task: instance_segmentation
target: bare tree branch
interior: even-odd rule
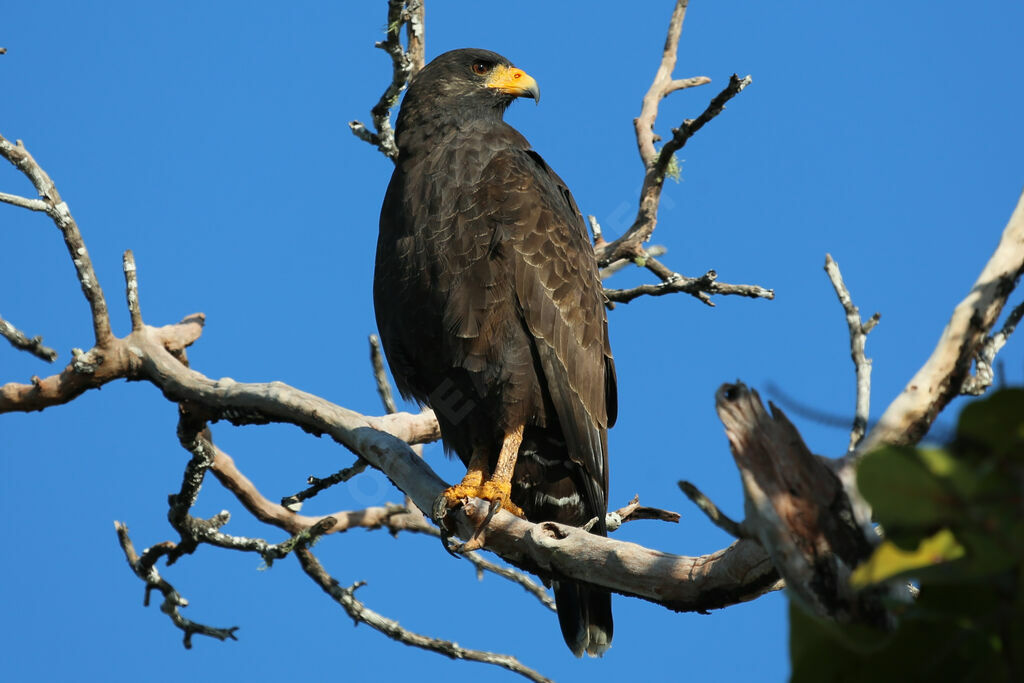
[[[623,524],[630,521],[649,520],[665,521],[671,523],[678,523],[680,517],[679,513],[658,508],[639,505],[639,497],[637,493],[627,505],[614,511],[608,512],[606,516],[606,526],[609,532],[614,532]]]
[[[736,285],[717,282],[717,272],[713,270],[698,278],[688,278],[677,273],[658,284],[647,284],[628,289],[604,289],[605,296],[610,301],[618,303],[627,303],[643,295],[660,296],[677,292],[684,292],[690,294],[709,306],[715,306],[709,295],[719,294],[728,295],[738,295],[753,298],[774,299],[774,290],[766,289],[756,285]]]
[[[348,481],[365,470],[368,466],[367,462],[361,458],[357,458],[354,464],[324,478],[320,478],[310,475],[307,480],[309,487],[293,495],[281,499],[281,505],[296,511],[302,502],[337,484]]]
[[[696,131],[722,111],[726,102],[752,82],[749,76],[741,79],[734,74],[726,88],[716,96],[697,119],[685,120],[661,150],[656,150],[654,127],[661,100],[672,92],[709,83],[710,79],[704,76],[684,79],[672,79],[672,72],[676,65],[679,40],[688,4],[688,0],[677,0],[669,25],[661,60],[652,83],[643,100],[640,116],[633,120],[638,150],[645,169],[637,215],[629,229],[614,242],[606,242],[597,221],[592,215],[588,217],[594,236],[595,255],[604,277],[631,261],[649,269],[661,280],[660,284],[643,285],[626,290],[606,289],[604,294],[610,303],[626,303],[642,295],[658,296],[679,292],[689,293],[708,305],[713,305],[709,296],[716,294],[734,294],[757,298],[774,298],[773,290],[751,285],[730,285],[716,282],[717,274],[712,270],[697,278],[686,277],[660,264],[643,246],[655,229],[664,181],[676,154]]]
[[[30,206],[23,207],[45,211],[62,233],[69,254],[75,266],[82,289],[91,309],[96,346],[102,348],[113,339],[105,300],[83,240],[67,205],[62,199],[53,182],[20,141],[14,145],[0,134],[0,155],[11,163],[30,180],[46,206],[43,210]],[[9,199],[12,195],[4,195]]]
[[[940,411],[954,398],[959,395],[969,375],[971,363],[985,343],[989,331],[998,319],[1004,305],[1024,270],[1024,194],[1023,192],[1001,236],[999,244],[965,299],[957,305],[931,356],[891,404],[845,465],[849,465],[859,456],[883,444],[914,444],[923,437]]]
[[[641,149],[646,171],[641,191],[640,205],[637,216],[632,225],[622,236],[595,249],[599,265],[605,267],[617,260],[624,258],[630,259],[636,257],[642,244],[648,240],[655,229],[662,188],[673,155],[706,123],[723,111],[726,103],[752,82],[750,75],[740,79],[735,73],[730,79],[729,85],[714,98],[702,114],[695,119],[684,121],[681,127],[673,130],[673,136],[654,157],[650,157]],[[676,7],[682,6],[685,13],[685,0],[680,0]],[[644,142],[638,140],[638,144],[643,148]]]
[[[977,396],[982,394],[990,387],[994,380],[994,371],[992,367],[995,357],[1005,344],[1024,315],[1024,301],[1016,306],[1007,318],[1000,332],[988,337],[975,357],[975,374],[966,378],[961,389],[962,394]]]
[[[42,360],[49,362],[55,361],[58,356],[57,351],[44,345],[41,336],[36,336],[30,339],[27,335],[19,330],[13,325],[0,316],[0,335],[7,339],[16,349],[25,351]]]
[[[743,483],[746,518],[740,528],[752,535],[771,556],[774,565],[785,580],[788,593],[808,612],[822,619],[884,627],[889,624],[889,613],[881,598],[889,589],[857,592],[849,586],[849,572],[872,553],[874,540],[855,519],[851,503],[841,482],[828,463],[811,453],[795,428],[780,410],[773,406],[771,415],[764,408],[757,393],[739,383],[723,385],[716,394],[716,409],[726,431],[732,453]]]
[[[190,620],[181,615],[179,608],[188,606],[188,601],[184,598],[164,579],[160,575],[155,566],[156,561],[162,556],[174,549],[174,543],[167,542],[150,548],[140,557],[136,552],[129,536],[127,526],[120,522],[115,522],[118,538],[129,565],[135,574],[146,583],[146,594],[145,603],[148,607],[150,592],[154,589],[159,590],[165,598],[160,608],[184,634],[183,642],[186,649],[190,649],[192,645],[191,639],[194,634],[204,635],[222,640],[236,640],[235,633],[239,627],[222,628],[210,627]]]
[[[397,103],[400,95],[410,80],[424,64],[424,6],[422,0],[389,0],[386,39],[375,43],[376,47],[388,53],[392,61],[392,80],[371,112],[375,132],[370,132],[363,123],[356,120],[349,123],[350,128],[357,137],[377,147],[382,153],[393,161],[397,159],[398,151],[391,122],[391,110]],[[403,49],[401,41],[402,26],[406,27],[408,50]]]
[[[735,538],[740,539],[752,537],[743,529],[741,524],[736,522],[722,512],[715,503],[708,498],[697,486],[688,481],[679,481],[678,485],[680,489],[708,518],[713,524]]]
[[[384,365],[383,356],[378,338],[374,333],[369,336],[370,354],[371,362],[379,396],[387,413],[392,414],[397,412],[397,408],[386,372]]]
[[[832,258],[830,254],[826,254],[825,269],[845,312],[850,335],[851,356],[855,366],[856,376],[856,393],[855,416],[851,432],[848,451],[852,453],[866,432],[870,413],[870,381],[872,362],[865,355],[866,336],[877,324],[880,319],[880,313],[875,313],[866,323],[862,323],[858,307],[853,303],[852,298],[844,282],[838,265]]]
[[[64,375],[89,377],[92,387],[123,376],[147,380],[159,387],[168,399],[203,410],[205,419],[225,419],[235,424],[278,422],[292,423],[313,434],[327,434],[382,471],[422,509],[428,509],[447,484],[406,445],[439,439],[438,425],[431,412],[414,415],[403,413],[377,418],[367,417],[281,383],[249,384],[208,378],[184,365],[170,351],[169,342],[183,338],[176,325],[158,329],[146,325],[124,338],[112,340],[102,358],[90,350],[95,364],[90,375],[78,375],[73,367],[33,385],[8,384],[0,388],[0,412],[30,410],[66,402],[85,390],[82,385],[60,380]],[[677,610],[712,609],[751,599],[778,587],[774,570],[761,549],[740,543],[712,555],[696,558],[668,555],[633,544],[595,536],[575,528],[552,524],[532,524],[501,510],[487,528],[488,547],[508,561],[544,576],[564,576],[656,602]],[[454,516],[459,535],[468,539],[486,515],[486,505],[466,506]],[[198,327],[186,337],[189,342],[198,336]],[[295,514],[277,505],[278,515]],[[214,472],[220,469],[215,457]],[[181,324],[189,330],[191,322]]]
[[[47,212],[49,208],[47,202],[37,199],[31,199],[11,194],[0,192],[0,202],[38,212]]]
[[[276,526],[292,534],[295,539],[319,526],[318,535],[344,532],[354,528],[376,529],[386,528],[394,537],[403,531],[439,537],[439,531],[417,508],[391,504],[352,511],[338,511],[323,517],[303,516],[284,504],[278,505],[267,499],[237,467],[231,457],[209,441],[204,446],[213,456],[210,470],[222,485],[233,494],[252,515],[262,522]],[[480,571],[489,571],[520,585],[548,607],[553,609],[553,601],[544,589],[522,572],[488,561],[477,553],[469,553],[464,556]],[[274,551],[255,544],[244,549],[259,551],[268,560],[267,553]]]
[[[356,623],[364,623],[392,639],[404,644],[436,652],[454,659],[461,659],[496,665],[540,683],[552,683],[549,679],[522,664],[514,656],[464,648],[452,642],[422,635],[403,628],[399,623],[371,610],[354,597],[355,591],[366,583],[361,581],[345,589],[328,573],[308,548],[298,548],[296,554],[304,571],[326,593],[340,605]]]
[[[652,83],[643,99],[640,116],[634,120],[634,124],[640,156],[646,168],[657,159],[657,152],[654,146],[656,139],[653,129],[658,113],[660,101],[670,93],[683,88],[703,85],[712,81],[707,77],[673,80],[672,73],[676,65],[678,46],[689,0],[677,0],[668,28],[661,61]]]

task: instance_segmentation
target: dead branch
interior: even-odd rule
[[[642,295],[658,296],[679,292],[688,293],[709,305],[713,305],[709,296],[733,294],[758,298],[774,298],[773,290],[751,285],[731,285],[717,282],[717,274],[712,270],[701,277],[691,278],[675,272],[658,262],[642,245],[650,239],[655,228],[665,179],[675,159],[675,153],[681,149],[692,135],[723,110],[725,103],[744,89],[751,81],[750,75],[742,79],[734,74],[728,86],[714,98],[702,114],[695,119],[684,121],[660,150],[656,149],[654,127],[661,100],[675,91],[710,83],[711,79],[704,76],[674,80],[672,73],[676,65],[679,40],[688,4],[688,0],[677,0],[669,25],[660,63],[651,85],[643,99],[640,115],[634,121],[638,151],[645,170],[636,218],[626,233],[610,243],[605,240],[594,216],[588,216],[594,236],[595,255],[604,274],[614,272],[626,263],[633,262],[650,270],[661,280],[660,284],[644,285],[626,290],[605,289],[606,298],[612,303],[626,303]]]
[[[522,664],[514,656],[464,648],[452,642],[422,635],[403,628],[399,623],[371,610],[355,598],[354,592],[366,583],[361,581],[345,589],[328,573],[308,548],[298,548],[296,554],[304,571],[326,593],[340,605],[356,623],[364,623],[392,639],[404,644],[436,652],[454,659],[463,659],[496,665],[514,672],[539,683],[552,683],[549,679]]]
[[[67,402],[85,390],[81,383],[62,381],[62,376],[89,377],[89,388],[117,378],[145,379],[158,386],[169,400],[191,405],[209,420],[224,419],[236,424],[286,422],[315,434],[327,434],[380,469],[422,509],[428,509],[447,485],[407,444],[436,440],[440,433],[432,413],[391,415],[378,418],[366,417],[279,382],[246,385],[229,379],[213,380],[183,365],[169,350],[174,347],[168,340],[181,342],[178,326],[155,328],[145,325],[122,339],[112,339],[104,355],[89,351],[92,373],[81,375],[72,365],[61,374],[29,385],[10,384],[0,387],[0,412],[25,411]],[[777,576],[766,555],[755,545],[739,543],[717,553],[697,558],[666,554],[629,543],[596,537],[579,529],[550,524],[532,524],[500,511],[487,529],[488,547],[516,565],[544,576],[564,576],[656,602],[677,610],[708,610],[747,600],[779,587]],[[469,506],[455,515],[459,534],[468,539],[485,514],[486,505]],[[295,514],[277,505],[278,512],[270,517]],[[224,464],[216,456],[212,468],[216,474]],[[199,336],[197,326],[184,338],[190,341]],[[181,324],[190,329],[194,321]]]
[[[382,153],[393,161],[397,158],[398,152],[391,123],[391,110],[397,103],[400,95],[410,80],[424,64],[425,55],[424,34],[424,6],[422,0],[388,0],[388,20],[385,40],[375,43],[375,47],[384,50],[392,59],[392,80],[371,112],[375,132],[370,132],[362,122],[355,120],[349,123],[350,128],[357,137],[377,147]],[[406,29],[408,49],[402,49],[401,36],[403,25]]]
[[[889,618],[880,593],[867,591],[856,593],[848,585],[849,572],[872,553],[873,540],[855,520],[851,504],[839,479],[828,465],[809,451],[795,428],[780,410],[772,406],[771,416],[764,408],[757,393],[740,383],[723,385],[716,394],[716,408],[725,428],[732,452],[743,483],[746,518],[742,524],[743,531],[752,535],[771,556],[774,565],[785,580],[788,591],[807,611],[820,618],[885,627]]]
[[[31,206],[17,205],[45,212],[51,218],[62,234],[69,254],[76,269],[80,284],[91,309],[96,347],[102,348],[113,339],[105,299],[77,225],[72,217],[68,206],[62,199],[56,187],[48,175],[37,163],[19,139],[14,145],[0,134],[0,155],[12,164],[29,179],[42,199],[32,201]],[[4,195],[3,200],[11,204],[12,195]],[[41,201],[44,206],[39,206],[35,201]]]
[[[246,384],[227,379],[213,380],[183,365],[165,346],[164,328],[144,327],[109,343],[110,352],[97,360],[91,377],[144,379],[158,386],[169,400],[194,406],[207,420],[224,419],[236,424],[279,422],[294,424],[313,434],[326,434],[365,459],[388,476],[421,509],[428,509],[447,485],[407,444],[436,440],[440,434],[432,412],[415,415],[403,413],[378,418],[367,417],[276,381],[268,384]],[[638,545],[595,536],[575,528],[551,524],[532,524],[501,510],[487,528],[487,546],[511,563],[543,576],[560,576],[593,583],[624,594],[637,596],[679,611],[714,609],[745,601],[779,588],[778,578],[766,555],[754,544],[740,542],[718,552],[701,557],[678,556],[651,550]],[[58,376],[41,380],[38,385],[6,385],[0,388],[0,412],[31,410],[72,400]],[[455,513],[459,535],[468,539],[487,512],[483,503]],[[278,512],[270,517],[295,514],[275,504]],[[216,474],[224,465],[215,456],[213,470]],[[71,393],[82,393],[76,385]]]
[[[397,409],[391,388],[384,365],[383,356],[378,338],[374,333],[369,336],[370,353],[371,363],[378,392],[385,409],[388,414],[396,413]]]
[[[717,282],[717,272],[712,270],[698,278],[689,278],[676,273],[657,284],[647,284],[628,289],[604,289],[605,296],[610,301],[618,303],[627,303],[642,295],[659,296],[684,291],[710,306],[716,305],[710,300],[710,295],[720,294],[725,295],[738,295],[753,298],[774,299],[774,290],[766,289],[756,285],[736,285]]]
[[[968,379],[972,360],[977,357],[1024,269],[1024,193],[1022,193],[993,254],[968,294],[956,307],[932,354],[899,395],[889,406],[844,466],[851,466],[857,457],[883,444],[915,444],[923,437],[940,411],[957,396]]]
[[[306,479],[309,487],[295,494],[283,498],[279,504],[297,512],[302,502],[337,484],[348,481],[365,470],[368,466],[368,462],[358,457],[354,464],[322,479],[311,475]]]
[[[708,518],[713,524],[728,534],[738,539],[751,538],[750,534],[744,530],[742,524],[736,522],[722,512],[716,504],[712,501],[695,485],[688,481],[679,481],[678,485],[680,489]]]
[[[53,349],[45,346],[41,336],[37,336],[30,338],[1,316],[0,317],[0,335],[7,339],[16,349],[23,350],[42,360],[49,362],[56,360],[58,353]]]
[[[976,396],[983,394],[994,382],[994,375],[993,364],[995,357],[1005,344],[1024,315],[1024,301],[1015,307],[1008,316],[1000,332],[988,337],[975,357],[975,374],[966,378],[961,389],[961,394]]]
[[[734,74],[726,88],[719,93],[697,119],[685,120],[679,128],[673,129],[673,136],[655,156],[647,158],[638,134],[638,143],[641,147],[641,154],[646,170],[641,192],[640,204],[636,218],[627,232],[617,239],[594,249],[600,266],[605,267],[619,259],[631,259],[637,256],[642,244],[648,240],[656,227],[658,210],[665,178],[672,158],[700,128],[723,111],[726,103],[753,81],[750,76],[740,78]],[[685,11],[686,0],[679,0],[676,8]]]
[[[639,505],[639,497],[637,493],[627,505],[614,511],[608,512],[606,516],[606,526],[609,532],[614,532],[623,524],[630,521],[649,520],[665,521],[671,523],[679,523],[680,513],[657,508]]]
[[[634,120],[634,125],[640,157],[646,167],[653,163],[658,155],[654,145],[656,138],[653,129],[658,113],[660,101],[670,93],[680,89],[702,85],[712,81],[707,77],[673,80],[672,73],[676,65],[678,46],[689,0],[677,0],[669,25],[660,63],[652,83],[643,99],[640,116]]]
[[[146,593],[144,604],[148,607],[150,594],[153,589],[159,590],[164,597],[161,609],[184,634],[183,642],[186,649],[190,649],[192,645],[191,641],[193,634],[205,635],[222,641],[228,639],[237,640],[234,634],[240,627],[220,628],[206,626],[190,620],[181,615],[180,608],[188,606],[188,601],[184,598],[164,579],[160,575],[154,566],[157,560],[174,549],[174,544],[169,542],[147,549],[141,558],[136,552],[129,536],[127,526],[120,522],[115,522],[118,538],[127,560],[133,572],[146,583]]]
[[[838,265],[832,258],[830,254],[826,254],[825,269],[845,312],[850,336],[851,356],[855,366],[856,378],[856,391],[855,416],[851,432],[848,452],[852,452],[866,433],[870,409],[870,381],[872,362],[865,355],[866,336],[877,324],[880,319],[880,313],[875,313],[866,323],[862,323],[858,307],[853,304],[852,298],[843,280]]]

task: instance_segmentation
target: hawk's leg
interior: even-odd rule
[[[506,435],[491,479],[484,484],[483,489],[488,495],[480,495],[481,498],[494,502],[500,501],[501,506],[518,516],[523,517],[523,511],[510,500],[511,482],[523,436],[524,425],[520,425]]]
[[[511,480],[523,435],[522,425],[505,435],[493,475],[487,478],[487,459],[486,450],[476,449],[470,461],[467,473],[462,482],[445,490],[435,503],[433,517],[441,522],[449,510],[462,503],[464,499],[475,497],[488,501],[491,507],[486,518],[475,531],[469,542],[458,548],[462,551],[475,550],[483,545],[482,532],[495,512],[501,507],[522,518],[524,512],[510,500]]]
[[[488,466],[488,455],[485,449],[476,447],[469,462],[466,474],[460,484],[447,488],[442,495],[447,502],[447,507],[451,508],[456,506],[462,499],[470,497],[477,497],[489,475]]]

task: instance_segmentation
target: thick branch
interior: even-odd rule
[[[1024,194],[1023,192],[1001,236],[998,246],[965,299],[957,305],[932,354],[899,395],[888,407],[878,422],[853,454],[854,458],[883,444],[914,444],[923,437],[940,411],[959,394],[968,378],[972,360],[976,357],[1024,269]]]
[[[212,380],[181,364],[165,347],[162,328],[146,327],[111,345],[114,352],[104,356],[92,376],[145,378],[160,388],[169,400],[189,403],[208,412],[210,416],[238,423],[287,422],[317,434],[328,434],[382,471],[422,509],[431,509],[434,500],[447,485],[406,444],[436,440],[440,435],[432,412],[415,415],[403,413],[377,418],[366,417],[281,383],[247,384],[227,380]],[[542,575],[569,577],[656,602],[677,610],[708,610],[747,600],[779,587],[777,576],[766,555],[754,544],[740,542],[720,552],[701,557],[674,556],[624,542],[594,536],[579,529],[551,524],[533,524],[499,511],[487,529],[487,547],[518,566]],[[37,409],[69,400],[58,377],[40,381],[39,385],[10,385],[0,388],[0,412]],[[460,535],[467,539],[486,513],[482,508],[467,516],[468,509],[455,515]],[[278,505],[273,516],[295,514]],[[217,457],[212,468],[215,473],[224,465]]]
[[[852,507],[841,483],[828,465],[809,451],[795,428],[774,405],[769,416],[756,393],[739,383],[721,386],[716,395],[716,408],[725,428],[733,455],[743,483],[746,517],[742,525],[743,532],[752,534],[771,555],[773,563],[785,580],[788,592],[809,612],[821,618],[883,626],[887,624],[887,612],[877,594],[869,592],[855,593],[849,586],[849,571],[869,556],[873,548],[871,541],[854,519]]]

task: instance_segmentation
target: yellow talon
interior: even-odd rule
[[[483,484],[478,495],[482,499],[486,500],[492,503],[500,503],[502,508],[520,517],[524,516],[523,511],[511,501],[511,484],[508,482],[502,482],[494,480],[489,480]]]
[[[469,483],[464,480],[462,483],[448,488],[442,494],[447,502],[449,508],[453,508],[468,498],[479,498],[494,504],[498,504],[506,510],[520,517],[524,515],[523,511],[510,500],[511,487],[510,483],[491,480],[479,484]]]

